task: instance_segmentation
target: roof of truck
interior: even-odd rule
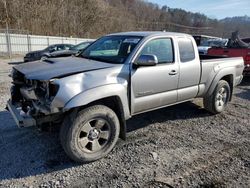
[[[139,36],[143,37],[152,36],[158,35],[171,36],[183,36],[181,37],[189,36],[189,37],[192,35],[181,33],[172,32],[158,31],[132,31],[130,32],[123,32],[110,34],[110,35],[114,35],[121,36],[119,35],[134,36]]]

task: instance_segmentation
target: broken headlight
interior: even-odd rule
[[[59,89],[59,85],[56,84],[52,82],[50,82],[49,85],[49,96],[52,97],[56,96],[57,93]]]
[[[36,85],[36,95],[44,98],[44,97],[48,99],[53,99],[57,93],[59,89],[59,86],[56,84],[52,82],[54,81],[38,81]]]

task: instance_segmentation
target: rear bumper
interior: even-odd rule
[[[11,100],[10,99],[7,103],[7,107],[12,116],[16,123],[18,127],[26,127],[35,126],[36,124],[36,120],[32,117],[31,116],[24,113],[25,114],[21,114],[21,109],[17,108],[12,104]]]

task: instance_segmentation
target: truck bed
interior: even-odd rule
[[[223,70],[223,68],[235,69],[236,83],[235,81],[234,85],[237,85],[238,80],[241,80],[240,76],[239,78],[238,76],[242,74],[242,70],[243,68],[242,66],[244,61],[242,57],[234,57],[232,58],[224,56],[218,56],[204,55],[200,55],[201,67],[202,72],[200,80],[200,90],[199,95],[203,95],[205,93],[212,82],[213,80],[219,72],[221,70]]]

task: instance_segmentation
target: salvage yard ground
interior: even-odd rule
[[[0,58],[0,187],[94,187],[202,187],[249,187],[250,183],[250,78],[244,80],[242,84],[235,89],[233,100],[229,105],[226,111],[221,114],[212,116],[202,108],[201,100],[197,100],[183,104],[139,115],[128,121],[128,133],[126,141],[120,140],[113,151],[105,158],[89,164],[76,164],[69,159],[62,149],[56,132],[41,132],[35,128],[21,129],[17,128],[10,114],[4,109],[9,96],[9,89],[11,81],[8,75],[14,63],[8,64],[9,60]],[[13,62],[20,62],[19,58],[11,60]]]

